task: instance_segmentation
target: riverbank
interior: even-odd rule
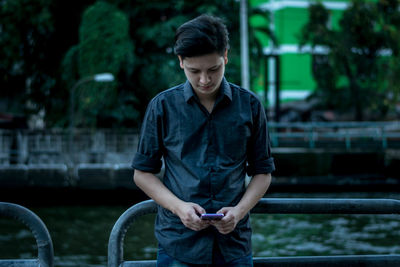
[[[338,184],[351,183],[348,177],[354,178],[356,184],[366,181],[379,180],[383,183],[391,184],[400,182],[400,150],[367,150],[323,149],[291,148],[273,148],[272,153],[275,160],[276,170],[272,175],[279,179],[279,184],[288,183],[292,184],[303,183],[331,183]],[[70,164],[59,163],[55,164],[16,164],[0,165],[0,183],[3,187],[10,188],[27,187],[62,188],[69,187],[85,189],[116,189],[120,188],[137,189],[132,180],[133,171],[129,163],[116,164],[108,163],[92,163]],[[162,177],[162,172],[157,176]],[[291,177],[288,181],[287,177]]]
[[[355,150],[349,151],[337,149],[324,150],[312,149],[280,149],[274,148],[273,153],[275,160],[277,171],[273,173],[273,181],[269,191],[274,193],[287,192],[313,193],[318,192],[393,192],[400,191],[400,153],[396,150],[360,151]],[[137,202],[146,198],[133,182],[133,171],[129,164],[79,164],[71,167],[64,164],[34,164],[16,165],[0,165],[0,201],[7,201],[21,203],[28,203],[83,204],[92,204],[101,203],[105,204]],[[162,172],[157,176],[162,177]]]

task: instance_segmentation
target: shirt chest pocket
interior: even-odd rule
[[[221,135],[223,139],[221,141],[221,147],[220,147],[222,154],[223,154],[233,160],[240,160],[246,157],[247,143],[251,135],[251,131],[249,127],[245,125],[230,125],[221,130],[225,133]]]
[[[199,117],[189,113],[180,114],[169,121],[168,126],[166,132],[167,133],[164,137],[164,144],[167,151],[171,153],[175,153],[178,157],[182,158],[188,156],[192,157],[193,155],[198,154],[198,151],[202,150],[202,146],[204,146],[204,135],[206,134],[205,129],[206,129],[205,125],[206,123],[204,118],[199,118]]]

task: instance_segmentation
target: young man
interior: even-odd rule
[[[160,93],[149,103],[143,123],[140,141],[132,165],[135,170],[134,181],[145,193],[159,204],[155,228],[156,237],[159,243],[157,266],[227,266],[252,266],[251,235],[249,212],[266,192],[272,179],[270,174],[275,168],[270,152],[266,118],[263,107],[254,94],[233,84],[228,83],[224,76],[225,66],[228,62],[229,39],[227,29],[220,19],[206,15],[202,15],[184,24],[177,30],[175,38],[175,52],[187,78],[187,82]],[[202,220],[200,215],[204,213],[221,213],[225,216],[220,220]],[[154,174],[161,170],[161,158],[164,158],[165,172],[162,183]],[[246,189],[245,185],[246,171],[253,178]]]

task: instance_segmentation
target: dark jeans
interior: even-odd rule
[[[225,261],[219,249],[215,245],[213,251],[213,263],[208,265],[200,264],[191,264],[182,262],[175,259],[168,255],[163,248],[159,246],[157,258],[157,267],[198,267],[202,266],[217,267],[253,267],[253,262],[251,254],[242,258],[240,258],[230,262],[225,262]]]

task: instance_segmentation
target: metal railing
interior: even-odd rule
[[[394,121],[392,122],[324,122],[302,123],[280,123],[270,122],[269,127],[272,147],[300,147],[313,149],[318,148],[329,148],[356,149],[388,149],[386,148],[400,149],[400,121]]]
[[[261,199],[254,209],[250,212],[255,213],[284,214],[400,214],[400,200],[386,199],[316,199],[279,198],[275,199]],[[351,266],[400,266],[400,255],[395,255],[360,255],[338,256],[319,256],[315,257],[311,256],[287,257],[254,257],[254,266]],[[135,205],[124,212],[119,218],[115,224],[111,232],[108,245],[108,267],[133,267],[156,266],[156,260],[142,261],[125,261],[123,257],[123,245],[125,236],[128,229],[140,216],[157,212],[157,206],[154,201],[148,200]]]
[[[21,164],[63,164],[72,165],[80,163],[129,163],[132,158],[138,142],[138,134],[137,130],[117,130],[105,129],[89,130],[83,129],[75,130],[72,138],[67,130],[55,129],[41,131],[27,130],[0,130],[0,165]]]
[[[41,219],[34,213],[28,209],[19,205],[5,202],[0,202],[0,216],[3,216],[15,219],[21,222],[30,229],[35,238],[38,250],[38,255],[37,259],[0,259],[0,267],[54,267],[54,256],[53,245],[52,240],[47,228]]]
[[[0,165],[15,164],[25,164],[60,163],[65,164],[88,163],[130,163],[137,146],[139,135],[137,129],[129,130],[98,129],[94,130],[76,129],[72,138],[67,130],[57,129],[52,129],[43,131],[23,130],[0,130]],[[284,123],[268,122],[272,148],[306,148],[313,149],[317,148],[364,149],[400,149],[400,122],[335,122],[295,123]]]

